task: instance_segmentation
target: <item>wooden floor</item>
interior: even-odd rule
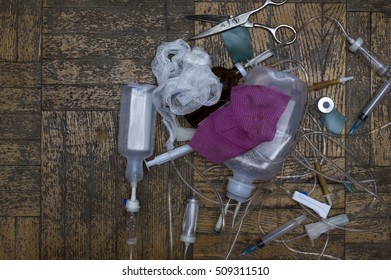
[[[196,13],[218,13],[232,15],[247,11],[260,5],[262,1],[128,0],[31,0],[0,0],[0,259],[125,259],[130,256],[125,243],[125,212],[121,201],[130,195],[129,185],[124,176],[125,161],[117,153],[118,114],[121,86],[128,82],[155,84],[150,67],[156,48],[163,42],[187,37],[208,26],[185,21],[184,16]],[[296,59],[307,69],[310,83],[346,75],[355,77],[354,82],[312,93],[311,100],[321,96],[333,97],[339,110],[348,117],[347,126],[351,125],[357,112],[382,82],[363,62],[347,51],[346,42],[336,26],[327,22],[314,22],[300,33],[295,45],[279,50],[274,60]],[[142,207],[138,219],[138,242],[134,254],[135,259],[183,259],[183,245],[179,239],[185,202],[191,192],[178,177],[171,165],[167,164],[146,172],[137,193]],[[324,15],[333,16],[345,26],[352,37],[361,36],[370,48],[387,62],[391,64],[391,0],[362,0],[298,1],[291,0],[280,7],[269,7],[255,16],[254,21],[273,25],[285,23],[298,27],[311,17]],[[385,221],[385,209],[378,203],[370,207],[372,197],[360,189],[347,195],[340,184],[331,184],[334,201],[331,214],[345,213],[361,218],[354,226],[361,229],[380,223],[387,226],[365,232],[346,232],[338,230],[332,232],[325,253],[343,259],[391,259],[391,237],[389,221]],[[327,156],[341,167],[351,171],[360,179],[368,179],[368,169],[378,178],[378,193],[391,208],[391,128],[343,139],[342,142],[353,152],[353,156],[339,146],[328,143]],[[247,245],[259,240],[258,216],[260,212],[262,228],[268,232],[301,210],[282,195],[279,186],[292,190],[311,188],[313,180],[293,180],[275,180],[272,184],[260,183],[260,198],[245,221],[232,257],[236,257]],[[228,241],[212,231],[219,214],[219,207],[200,198],[201,205],[196,244],[192,250],[194,259],[222,259],[226,253],[220,248]],[[179,170],[204,194],[214,199],[210,185],[185,161],[190,159],[202,172],[213,165],[196,155],[190,155],[178,161]],[[282,243],[276,243],[248,257],[258,259],[312,259],[316,256],[289,251]],[[195,42],[209,52],[215,65],[232,66],[218,35]],[[375,129],[391,120],[391,94],[377,108],[362,130]],[[259,53],[275,45],[267,34],[260,30],[251,30],[254,52]],[[327,239],[321,236],[313,248],[306,238],[288,244],[296,250],[320,253]],[[223,192],[229,170],[218,166],[205,175]],[[163,153],[166,134],[159,118],[156,137],[155,155]],[[284,171],[294,173],[295,169],[290,158]],[[304,229],[300,229],[289,236],[298,236]],[[167,205],[171,200],[171,213]]]

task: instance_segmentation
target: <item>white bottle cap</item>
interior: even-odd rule
[[[292,199],[310,208],[314,211],[321,217],[325,219],[326,219],[328,214],[331,207],[330,205],[323,203],[320,202],[306,195],[299,192],[295,191],[292,197]]]
[[[251,184],[241,182],[231,177],[228,178],[229,181],[227,187],[227,197],[231,199],[237,200],[239,202],[244,202],[251,194],[251,193],[255,187]]]
[[[132,213],[134,212],[138,212],[140,208],[140,205],[138,200],[133,200],[127,199],[126,202],[125,206],[127,211]]]
[[[321,221],[314,223],[305,225],[305,229],[308,235],[313,246],[314,246],[313,240],[317,239],[320,235],[328,231],[336,228],[335,226],[344,226],[348,224],[349,220],[346,214],[342,214],[335,216],[325,220],[327,223]]]

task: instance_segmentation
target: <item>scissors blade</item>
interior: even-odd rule
[[[192,40],[199,39],[205,37],[220,33],[224,31],[228,30],[241,25],[245,23],[246,22],[248,18],[247,13],[234,17],[230,18],[211,28],[192,37],[189,39]]]
[[[199,21],[204,22],[213,23],[217,24],[222,22],[230,18],[229,16],[223,15],[211,15],[204,14],[200,15],[192,15],[186,16],[186,19],[191,20]]]

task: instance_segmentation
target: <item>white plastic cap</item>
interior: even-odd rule
[[[229,181],[227,187],[227,197],[231,199],[233,199],[239,202],[244,202],[251,194],[251,193],[255,187],[251,184],[245,183],[246,182],[241,182],[232,177],[227,178]]]
[[[310,208],[314,211],[321,217],[325,219],[326,219],[329,211],[331,207],[330,205],[323,203],[320,202],[306,195],[296,191],[295,192],[292,197],[292,199]]]
[[[138,200],[133,200],[127,199],[126,202],[125,206],[127,211],[132,213],[134,212],[138,212],[140,208],[140,205]]]
[[[335,229],[336,227],[331,225],[342,226],[346,226],[349,222],[347,215],[343,214],[342,214],[326,219],[327,223],[321,221],[314,223],[305,225],[305,228],[313,246],[314,246],[313,240],[317,239],[320,235],[328,231]]]
[[[191,244],[196,242],[196,238],[195,236],[182,234],[180,238],[181,241],[188,244]]]
[[[355,52],[362,47],[363,43],[363,39],[359,37],[360,38],[355,39],[357,40],[353,42],[349,48],[349,49],[351,52]]]

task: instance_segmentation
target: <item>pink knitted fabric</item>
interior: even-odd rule
[[[243,85],[232,88],[230,102],[228,105],[216,111],[212,114],[200,124],[189,144],[191,147],[207,160],[217,163],[222,163],[227,160],[243,153],[263,142],[273,140],[276,130],[276,124],[285,110],[291,97],[275,89],[256,85]]]

